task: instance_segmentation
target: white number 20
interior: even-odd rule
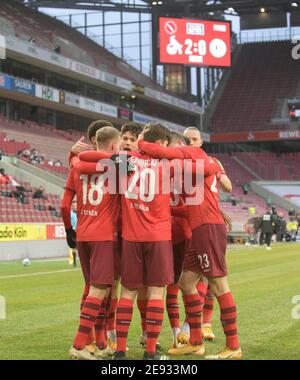
[[[140,173],[137,167],[136,170],[129,184],[128,189],[125,195],[126,198],[137,200],[139,196],[142,201],[149,202],[153,201],[155,194],[155,171],[150,168],[145,168]],[[140,179],[139,195],[135,191],[137,188],[137,183]],[[149,188],[146,192],[146,184],[147,182]],[[148,181],[147,179],[148,176]]]

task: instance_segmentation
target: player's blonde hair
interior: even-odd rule
[[[96,132],[96,143],[98,148],[105,147],[111,142],[120,138],[120,133],[117,129],[113,127],[107,126],[108,127],[103,127]]]

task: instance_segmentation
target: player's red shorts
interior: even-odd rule
[[[121,265],[121,282],[124,287],[130,290],[138,289],[144,286],[150,286],[163,287],[173,283],[174,279],[172,243],[171,241],[143,242],[132,242],[124,240],[123,239]]]
[[[227,267],[225,258],[227,242],[227,229],[225,225],[221,224],[205,224],[192,231],[192,239],[186,253],[183,268],[184,271],[190,271],[201,274],[205,276],[218,277],[223,277],[227,275]]]
[[[101,286],[105,285],[110,286],[113,284],[114,278],[114,259],[115,255],[116,245],[115,241],[102,241],[98,242],[77,242],[77,247],[82,269],[85,281],[88,284],[96,286]]]
[[[114,278],[115,280],[119,280],[121,275],[121,261],[122,243],[122,239],[121,234],[118,234],[116,238],[116,245],[114,261]]]
[[[178,283],[179,280],[183,269],[183,264],[186,250],[187,246],[187,242],[183,240],[183,242],[173,245],[173,251],[174,271],[174,283]]]

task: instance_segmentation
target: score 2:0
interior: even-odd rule
[[[200,55],[206,55],[207,50],[206,45],[206,41],[204,40],[199,40],[198,43],[196,43],[192,40],[190,39],[186,39],[185,41],[185,45],[187,45],[185,52],[186,55],[192,55],[196,53],[197,53]],[[194,44],[198,45],[196,46],[198,47],[194,47]]]

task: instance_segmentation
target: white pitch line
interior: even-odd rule
[[[61,273],[72,272],[78,271],[81,269],[70,269],[68,270],[63,270],[47,272],[41,272],[26,274],[13,275],[5,276],[0,276],[0,280],[5,279],[15,278],[26,277],[37,276],[41,275],[45,275]]]

